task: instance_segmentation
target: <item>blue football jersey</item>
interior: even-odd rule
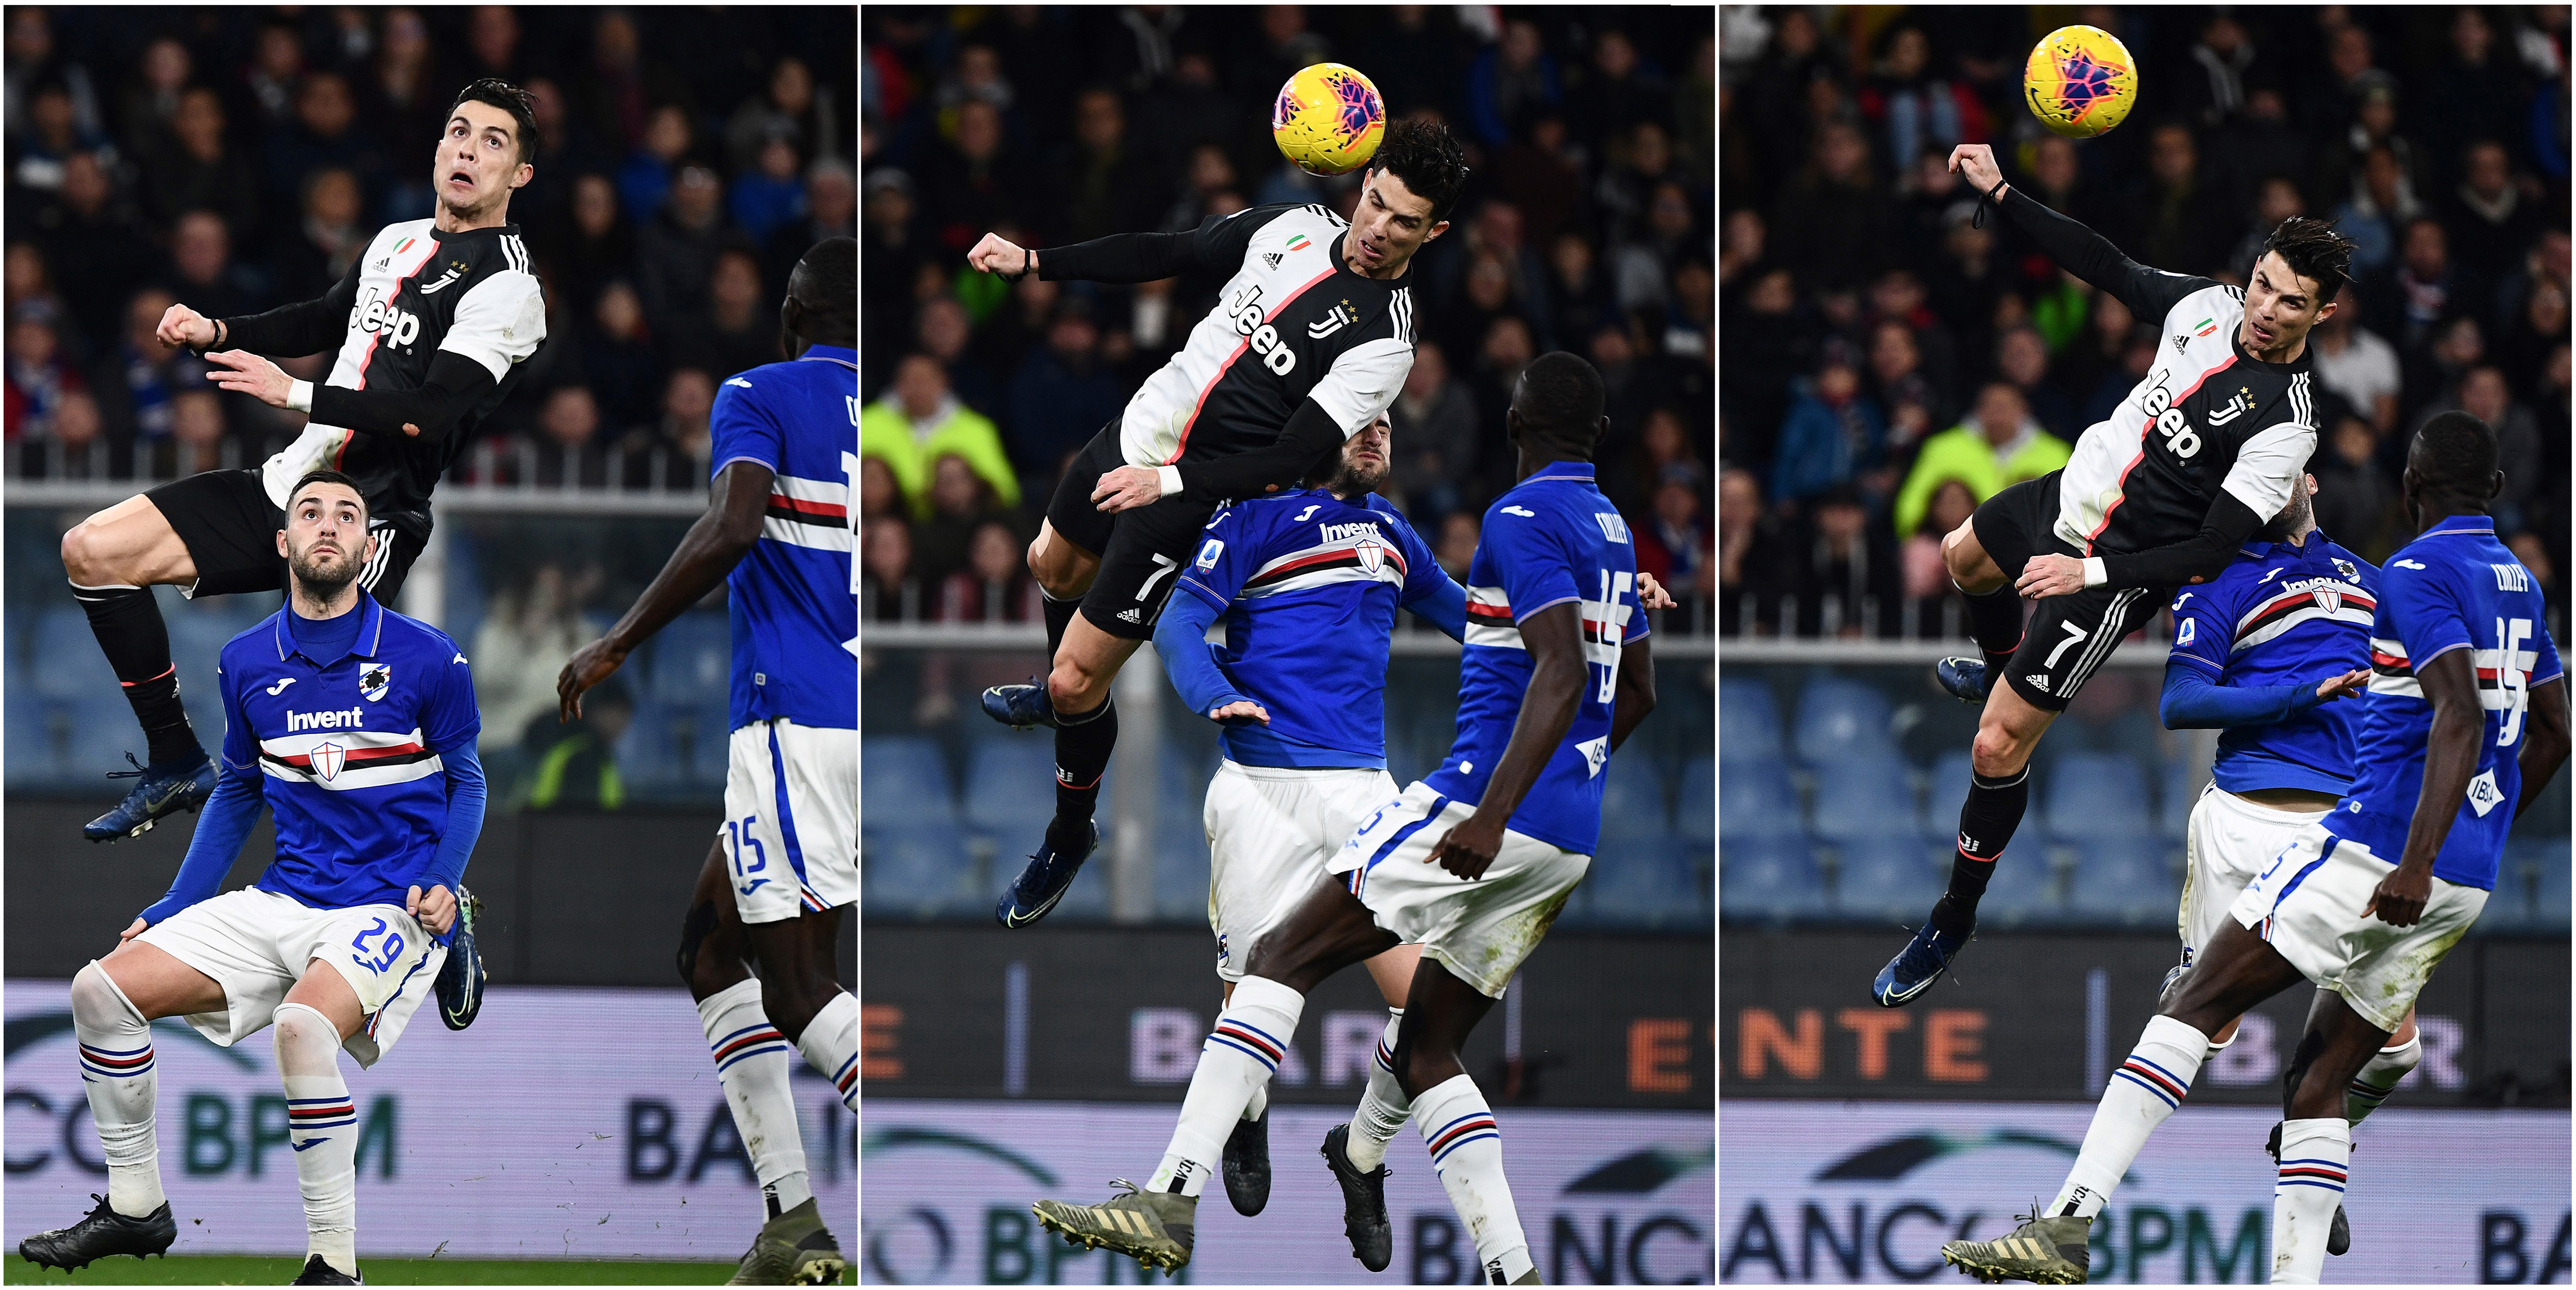
[[[1216,512],[1179,587],[1218,608],[1227,639],[1214,658],[1236,690],[1264,706],[1270,724],[1225,727],[1220,738],[1227,757],[1241,764],[1276,767],[1385,768],[1384,693],[1396,609],[1440,590],[1448,581],[1430,549],[1391,504],[1374,494],[1346,501],[1318,488],[1234,503]]]
[[[858,394],[854,348],[816,345],[797,361],[764,365],[729,377],[717,391],[710,418],[714,472],[719,475],[734,461],[752,461],[773,471],[772,491],[759,539],[728,577],[732,664],[729,724],[734,728],[770,718],[785,718],[805,727],[857,728],[857,586],[855,562]]]
[[[480,725],[468,660],[444,632],[384,608],[362,589],[357,612],[365,615],[350,652],[326,661],[309,658],[288,631],[285,608],[227,643],[219,653],[218,684],[226,719],[221,773],[248,780],[264,797],[274,819],[277,857],[253,885],[317,908],[338,909],[379,902],[402,904],[409,889],[434,864],[449,814],[443,754],[474,744]]]
[[[2562,676],[2560,656],[2546,629],[2544,596],[2529,571],[2495,538],[2492,520],[2482,515],[2452,516],[2396,553],[2385,567],[2370,648],[2373,675],[2365,697],[2358,770],[2352,792],[2323,823],[2330,833],[2365,844],[2381,860],[2398,863],[2422,787],[2433,708],[2420,688],[2415,669],[2452,650],[2468,650],[2484,719],[2475,768],[2466,796],[2433,866],[2434,875],[2454,883],[2492,890],[2521,788],[2518,762],[2530,689]]]
[[[1516,624],[1551,606],[1577,601],[1588,675],[1571,728],[1508,822],[1510,829],[1566,849],[1589,854],[1597,844],[1618,666],[1623,643],[1644,638],[1649,630],[1635,588],[1634,548],[1621,514],[1597,489],[1591,463],[1556,461],[1510,490],[1488,507],[1470,569],[1456,741],[1440,767],[1424,782],[1452,800],[1478,803],[1509,742],[1533,669]]]
[[[2174,604],[2175,634],[2170,659],[2199,667],[2215,684],[2246,687],[2308,685],[2369,666],[2369,637],[2378,602],[2379,569],[2329,540],[2320,530],[2301,543],[2254,543],[2210,583],[2184,590]],[[2220,735],[2214,777],[2219,788],[2231,792],[2291,787],[2341,795],[2349,790],[2356,756],[2360,706],[2355,699],[2321,704],[2275,724],[2224,728]]]

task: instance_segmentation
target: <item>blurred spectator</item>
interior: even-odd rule
[[[1438,526],[1445,515],[1469,504],[1461,485],[1475,475],[1481,437],[1471,392],[1450,374],[1443,349],[1432,342],[1419,343],[1404,384],[1389,412],[1392,451],[1391,489],[1417,528]]]
[[[581,317],[592,313],[603,289],[611,280],[630,279],[635,271],[635,236],[620,208],[615,186],[606,176],[594,172],[581,174],[572,183],[566,218],[549,230],[544,248],[551,277],[546,284],[550,298],[558,296]]]
[[[2366,307],[2363,293],[2347,288],[2336,298],[2337,309],[2310,333],[2317,384],[2343,397],[2363,412],[2376,433],[2392,431],[2398,421],[2402,371],[2397,351],[2375,332],[2358,325]]]
[[[1978,503],[2012,483],[2041,476],[2065,466],[2073,452],[2067,442],[2047,433],[2029,414],[2019,391],[2008,382],[1996,381],[1982,388],[1969,420],[1926,441],[1893,504],[1894,533],[1900,539],[1911,537],[1919,528],[1933,493],[1941,483],[1954,479],[1965,482]]]
[[[173,289],[181,301],[205,317],[227,317],[264,311],[269,295],[265,279],[250,267],[234,262],[231,252],[231,238],[221,217],[203,210],[181,214],[175,226],[172,239]]]
[[[601,488],[609,482],[606,465],[599,443],[599,416],[591,392],[583,386],[561,386],[547,394],[539,419],[540,436],[535,451],[535,484],[541,487]]]
[[[1467,75],[1468,120],[1475,134],[1489,147],[1498,147],[1524,128],[1531,117],[1557,105],[1561,95],[1556,61],[1545,52],[1538,24],[1524,17],[1505,22],[1500,42],[1487,46],[1475,59]]]
[[[2438,63],[2426,81],[2423,137],[2441,172],[2432,177],[2442,189],[2457,182],[2457,165],[2468,158],[2471,140],[2513,137],[2525,116],[2526,83],[2506,66],[2507,52],[2499,47],[2486,14],[2473,5],[2453,9],[2448,31],[2449,57]]]
[[[98,385],[112,438],[136,444],[138,450],[168,438],[175,430],[173,397],[182,390],[203,393],[211,389],[204,377],[209,367],[187,350],[164,347],[155,334],[162,317],[175,300],[168,292],[151,287],[137,293],[128,307],[125,330]],[[218,437],[222,422],[218,413]]]
[[[1025,216],[1024,172],[1018,159],[1004,153],[1004,125],[1001,109],[988,101],[970,100],[957,107],[954,137],[935,157],[923,179],[932,207],[942,213],[943,221],[937,232],[944,249],[962,255],[984,232],[1002,224],[1020,222]]]
[[[1838,350],[1830,353],[1814,378],[1797,381],[1795,401],[1783,425],[1770,490],[1775,499],[1800,500],[1850,482],[1857,472],[1876,466],[1885,443],[1885,414],[1861,391],[1858,375],[1849,359]]]
[[[1900,552],[1904,597],[1911,602],[1944,597],[1953,587],[1942,549],[1943,540],[1971,517],[1979,500],[1964,480],[1954,477],[1942,480],[1933,490],[1922,522],[1903,543]]]
[[[2189,126],[2168,122],[2151,129],[2147,173],[2121,207],[2127,228],[2116,240],[2136,262],[2184,271],[2207,271],[2221,266],[2226,250],[2225,231],[2235,223],[2222,198],[2199,177],[2197,143]]]
[[[604,422],[617,429],[652,425],[660,414],[655,392],[663,387],[662,365],[649,343],[642,308],[636,291],[624,280],[612,280],[601,290],[594,314],[596,326],[581,331],[582,366],[595,391]]]
[[[1920,27],[1900,22],[1881,32],[1881,57],[1859,101],[1863,114],[1884,127],[1887,146],[1884,163],[1892,173],[1910,170],[1919,156],[1927,154],[1946,156],[1952,147],[1968,138],[1962,106],[1975,113],[1982,136],[1983,112],[1972,94],[1955,94],[1950,83],[1932,72],[1930,42]]]
[[[284,125],[293,115],[298,87],[306,77],[305,50],[294,28],[282,19],[271,19],[262,26],[255,39],[252,65],[246,78],[246,87],[263,131]]]
[[[265,163],[270,187],[263,203],[269,210],[305,210],[310,214],[307,176],[329,167],[347,172],[359,189],[359,205],[349,213],[352,221],[363,218],[368,190],[386,180],[384,157],[372,135],[357,126],[356,101],[346,80],[334,72],[316,72],[304,78],[295,91],[295,119],[267,132]],[[424,149],[434,146],[435,138],[422,138],[414,147]]]
[[[2338,420],[2321,438],[2320,449],[2308,468],[2318,483],[2313,504],[2316,522],[2333,540],[2377,563],[2396,545],[2388,540],[2388,523],[2398,500],[2397,489],[2377,464],[2377,436],[2369,425],[2355,416]]]
[[[48,427],[49,449],[45,474],[65,479],[102,479],[108,476],[107,446],[101,435],[102,423],[97,402],[87,389],[74,389],[63,392]]]
[[[2076,421],[2088,429],[2105,421],[2151,371],[2158,352],[2158,335],[2152,327],[2132,326],[2121,344],[2119,365],[2103,372],[2083,405],[2078,409]],[[2118,301],[2106,297],[2105,304],[2116,305]]]
[[[755,242],[765,240],[773,230],[786,224],[802,213],[804,193],[795,146],[787,137],[771,138],[759,151],[756,165],[736,177],[726,203],[736,227]]]
[[[522,809],[533,812],[560,811],[615,811],[623,808],[626,797],[614,750],[631,724],[635,704],[624,678],[612,674],[583,695],[580,716],[557,725],[555,717],[542,713],[532,719],[523,747],[534,755]]]
[[[2416,433],[2435,415],[2452,410],[2464,411],[2489,425],[2496,433],[2499,463],[2506,476],[2504,486],[2489,505],[2499,533],[2509,534],[2524,527],[2523,509],[2539,484],[2539,471],[2527,468],[2516,471],[2514,464],[2537,463],[2542,455],[2537,423],[2530,409],[2514,401],[2502,372],[2493,365],[2481,364],[2463,371],[2453,391],[2427,406],[2413,424]]]
[[[2265,241],[2283,220],[2306,213],[2303,198],[2296,182],[2286,175],[2275,174],[2261,181],[2257,187],[2249,224],[2225,259],[2226,268],[2242,277],[2250,277],[2254,264],[2259,258]]]
[[[801,213],[776,227],[763,247],[770,270],[767,294],[771,299],[784,299],[788,276],[807,249],[830,237],[855,235],[856,185],[848,165],[827,156],[806,168]]]
[[[1125,113],[1117,92],[1104,86],[1079,92],[1074,101],[1074,141],[1057,155],[1047,173],[1048,200],[1039,207],[1056,225],[1047,240],[1058,245],[1146,229],[1153,214],[1151,170],[1145,158],[1128,148]]]
[[[2074,400],[2049,377],[2049,357],[2045,343],[2035,329],[2025,327],[2007,331],[1997,345],[1997,375],[2017,389],[2030,413],[2048,432],[2070,442],[2085,428],[2076,423]]]
[[[1012,378],[1009,392],[1010,456],[1020,473],[1035,481],[1052,481],[1066,458],[1078,450],[1124,409],[1126,399],[1120,380],[1100,362],[1099,333],[1087,307],[1070,300],[1059,302],[1045,332],[1045,344],[1031,347]],[[1018,489],[1003,490],[997,482],[996,491],[1016,506]]]
[[[917,336],[921,349],[939,362],[953,391],[966,405],[989,416],[1003,412],[1003,397],[1000,383],[983,359],[971,350],[972,322],[963,306],[953,297],[943,295],[921,304]]]
[[[550,723],[559,707],[553,678],[562,661],[594,636],[578,613],[601,582],[598,566],[586,566],[579,575],[568,574],[560,562],[545,559],[523,570],[490,598],[487,615],[473,637],[472,655],[484,675],[475,687],[475,698],[485,730],[484,749],[487,756],[495,746],[508,747],[541,716]]]
[[[111,348],[122,325],[124,300],[149,272],[157,257],[155,250],[115,202],[111,176],[96,152],[78,152],[65,159],[60,202],[39,210],[34,221],[37,238],[55,282],[79,285],[63,297],[70,324],[78,331],[83,353],[98,354]]]
[[[1713,534],[1703,519],[1699,490],[1686,480],[1672,479],[1654,490],[1649,524],[1633,531],[1638,572],[1653,574],[1678,602],[1710,592],[1703,573],[1713,550]]]
[[[937,362],[925,353],[906,356],[897,366],[895,382],[884,396],[861,412],[860,457],[882,460],[891,472],[911,514],[927,517],[931,466],[940,457],[951,453],[961,458],[1007,508],[1019,505],[1020,489],[993,422],[965,407],[954,397]],[[907,540],[905,564],[911,562]]]
[[[1776,608],[1771,595],[1785,575],[1786,543],[1782,537],[1777,513],[1766,511],[1757,479],[1748,470],[1730,469],[1721,473],[1718,485],[1719,511],[1719,540],[1717,548],[1718,613],[1722,632],[1745,635],[1758,627],[1776,625]],[[1747,616],[1746,601],[1753,602],[1751,616]]]
[[[1812,267],[1818,285],[1848,285],[1864,280],[1877,270],[1894,229],[1886,201],[1872,176],[1868,144],[1859,129],[1839,121],[1820,127],[1817,148],[1807,168],[1786,184],[1768,226],[1778,254],[1785,262]]]
[[[670,350],[674,363],[700,368],[719,381],[749,368],[785,360],[776,301],[763,298],[759,261],[748,249],[728,249],[718,254],[710,287],[710,308],[704,316],[675,319]]]
[[[724,132],[728,166],[738,172],[758,168],[770,142],[783,142],[801,159],[830,155],[835,141],[830,112],[818,101],[814,78],[803,58],[782,57],[771,70],[762,96],[745,100],[731,115]]]
[[[171,399],[171,433],[167,463],[155,458],[152,473],[162,477],[180,477],[228,466],[222,451],[226,438],[226,427],[218,397],[204,390],[184,389]]]
[[[2470,144],[2460,180],[2452,190],[2444,224],[2454,232],[2455,261],[2460,280],[2460,305],[2484,321],[2491,321],[2498,287],[2537,232],[2542,217],[2513,181],[2505,145],[2489,138]]]
[[[55,327],[46,308],[33,303],[11,305],[6,340],[6,377],[9,417],[6,436],[13,442],[49,435],[56,412],[69,394],[86,390],[86,381],[62,352]]]
[[[1519,210],[1523,215],[1528,238],[1533,245],[1553,245],[1576,212],[1581,194],[1582,172],[1567,158],[1568,128],[1562,116],[1547,113],[1536,120],[1525,138],[1518,136],[1500,154],[1495,164],[1493,193]],[[1588,249],[1590,243],[1575,239]]]
[[[2350,195],[2335,211],[2338,229],[2356,243],[2351,258],[2351,274],[2356,280],[2385,271],[2394,261],[2402,229],[2423,215],[2423,210],[2392,149],[2382,144],[2367,151],[2355,176]]]
[[[1486,427],[1503,427],[1510,397],[1521,372],[1537,354],[1527,323],[1515,316],[1506,315],[1493,320],[1478,351],[1473,390],[1479,401],[1479,425]],[[1499,453],[1488,462],[1489,477],[1508,471],[1511,463]]]
[[[603,10],[593,26],[587,96],[579,96],[577,114],[592,137],[621,152],[647,142],[648,119],[675,112],[683,131],[681,144],[665,153],[658,143],[655,150],[666,163],[687,148],[686,129],[695,97],[684,78],[661,62],[643,55],[634,19],[622,10]],[[627,207],[641,218],[655,213],[654,193],[639,199],[630,195]]]
[[[158,228],[168,229],[187,212],[203,209],[217,214],[230,229],[249,231],[259,228],[259,196],[254,171],[227,138],[225,113],[221,99],[211,88],[191,87],[180,95],[166,137],[145,157],[142,191],[147,218]]]
[[[2449,237],[2437,219],[2421,216],[2404,227],[2399,258],[2390,269],[2360,281],[2373,325],[2402,349],[2420,347],[2428,341],[2428,333],[2455,310],[2454,285],[2448,246]]]
[[[693,165],[682,168],[671,190],[670,200],[637,235],[641,262],[639,285],[648,317],[666,321],[702,313],[710,304],[709,290],[716,258],[732,239],[723,225],[720,207],[721,188],[717,176],[705,167]],[[629,209],[650,209],[630,201]]]
[[[302,213],[294,233],[284,236],[273,264],[277,290],[290,301],[318,299],[333,288],[365,249],[374,231],[362,223],[363,209],[358,179],[346,169],[330,168],[310,173],[296,208]]]
[[[1604,328],[1619,328],[1623,318],[1607,276],[1599,270],[1593,243],[1581,234],[1567,233],[1556,238],[1550,249],[1547,298],[1555,314],[1548,321],[1551,334],[1567,345],[1581,344]]]
[[[862,459],[860,478],[861,515],[868,520],[884,516],[901,518],[905,505],[891,469],[881,457],[869,456]]]
[[[664,390],[660,428],[661,445],[673,455],[669,470],[679,478],[695,482],[707,479],[711,438],[708,421],[715,393],[715,381],[702,369],[684,367],[672,371]]]
[[[949,451],[938,455],[932,462],[927,497],[927,514],[920,516],[915,531],[918,575],[926,585],[940,584],[968,563],[971,542],[978,527],[994,517],[990,490],[964,458]]]
[[[1026,572],[1025,545],[1006,523],[988,518],[977,525],[965,545],[965,565],[942,582],[936,619],[947,622],[1035,622],[1041,620],[1037,584]]]
[[[2537,402],[2533,395],[2544,382],[2550,353],[2569,344],[2569,305],[2566,291],[2556,283],[2544,280],[2534,285],[2520,310],[2509,322],[2492,352],[2510,382],[2520,380],[2518,392],[2526,402]]]
[[[1471,512],[1462,510],[1452,512],[1444,518],[1438,529],[1438,539],[1434,554],[1443,570],[1453,579],[1463,583],[1469,576],[1471,561],[1481,535],[1481,517]]]
[[[1892,624],[1902,586],[1898,564],[1893,554],[1869,528],[1863,500],[1849,488],[1836,488],[1814,501],[1810,537],[1793,556],[1788,579],[1795,597],[1795,633],[1801,637],[1832,636],[1856,638]]]
[[[862,574],[861,607],[869,618],[880,621],[908,621],[920,618],[922,592],[913,572],[910,529],[902,519],[888,516],[869,521],[862,534],[861,570]]]

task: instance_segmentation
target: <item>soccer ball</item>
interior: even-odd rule
[[[2137,66],[2119,39],[2098,28],[2074,24],[2049,33],[2031,52],[2025,68],[2024,94],[2030,110],[2045,128],[2060,136],[2078,139],[2097,137],[2122,124],[2134,106],[2137,93]]]
[[[1328,61],[1308,66],[1289,77],[1275,100],[1272,124],[1274,139],[1282,154],[1301,169],[1318,176],[1337,176],[1358,169],[1371,159],[1384,136],[1385,116],[1382,98],[1373,83],[1356,69]]]

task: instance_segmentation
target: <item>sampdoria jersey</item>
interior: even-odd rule
[[[2420,794],[2434,710],[2417,680],[2417,668],[2453,650],[2467,650],[2483,715],[2476,766],[2462,805],[2432,868],[2435,877],[2492,891],[2521,788],[2518,763],[2530,689],[2562,676],[2561,658],[2546,629],[2544,597],[2528,570],[2495,537],[2491,518],[2464,514],[2447,519],[2396,553],[2383,569],[2370,647],[2372,671],[2359,738],[2359,768],[2351,794],[2323,822],[2329,833],[2364,844],[2383,862],[2398,863]]]
[[[263,465],[263,482],[272,502],[282,510],[295,480],[317,467],[339,470],[356,478],[372,515],[426,535],[428,498],[444,470],[462,452],[472,433],[513,388],[517,371],[545,340],[545,308],[540,285],[516,225],[441,233],[431,218],[386,225],[324,298],[347,311],[347,328],[325,384],[355,390],[411,390],[425,383],[435,354],[443,350],[472,358],[490,372],[497,383],[438,440],[367,434],[316,423]]]
[[[253,885],[323,910],[405,901],[408,889],[434,865],[449,814],[443,755],[474,744],[480,725],[468,661],[446,634],[426,624],[384,608],[362,589],[356,613],[365,614],[350,653],[325,661],[305,656],[285,622],[287,607],[229,641],[219,654],[218,683],[226,719],[222,773],[250,781],[272,810],[277,856]]]
[[[1395,610],[1441,590],[1449,581],[1428,547],[1391,504],[1374,494],[1346,501],[1314,488],[1235,503],[1216,512],[1180,587],[1219,609],[1227,643],[1215,650],[1215,662],[1237,691],[1265,707],[1270,724],[1224,727],[1221,740],[1227,758],[1254,767],[1384,767],[1384,691]]]
[[[757,543],[728,576],[732,663],[730,726],[781,717],[808,728],[857,728],[857,587],[854,557],[856,510],[851,504],[852,481],[857,477],[857,372],[854,348],[816,345],[795,361],[764,365],[727,378],[717,393],[710,416],[714,470],[719,476],[734,461],[750,461],[773,471],[772,490]]]
[[[2310,686],[2369,665],[2369,639],[2378,602],[2380,571],[2315,530],[2300,544],[2254,542],[2212,582],[2185,590],[2174,603],[2175,635],[2169,661],[2197,667],[2215,684],[2250,688],[2294,684]],[[2278,723],[2224,728],[2219,738],[2214,781],[2225,792],[2291,787],[2341,795],[2350,790],[2357,746],[2360,704],[2353,698],[2320,704]]]
[[[1644,638],[1649,630],[1635,589],[1634,544],[1619,511],[1598,491],[1591,463],[1555,461],[1504,494],[1488,508],[1470,568],[1456,742],[1426,784],[1453,800],[1478,803],[1511,738],[1533,669],[1516,624],[1553,605],[1578,602],[1586,678],[1573,724],[1507,824],[1515,832],[1588,855],[1596,845],[1622,643]]]
[[[1341,260],[1348,223],[1325,206],[1308,204],[1255,207],[1205,221],[1193,235],[1195,257],[1210,268],[1240,264],[1211,311],[1192,328],[1182,349],[1143,383],[1124,410],[1120,439],[1125,462],[1154,466],[1226,456],[1272,444],[1298,404],[1311,397],[1333,416],[1347,436],[1365,427],[1394,401],[1411,367],[1414,343],[1412,271],[1388,281],[1351,273]]]
[[[2153,367],[2108,418],[2083,432],[2061,476],[2057,536],[2083,554],[2132,554],[2187,541],[2197,535],[2222,488],[2267,521],[2282,509],[2316,442],[2310,348],[2289,364],[2263,363],[2243,350],[2236,339],[2244,312],[2243,291],[2212,280],[2163,272],[2126,262],[2117,294],[2140,320],[2157,320],[2159,331]]]

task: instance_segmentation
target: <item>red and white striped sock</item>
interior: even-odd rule
[[[792,1048],[763,1012],[761,984],[749,978],[696,1004],[730,1113],[764,1194],[764,1219],[796,1207],[811,1197],[807,1165],[790,1088]]]
[[[2275,1284],[2314,1284],[2320,1281],[2333,1216],[2345,1193],[2351,1146],[2350,1125],[2341,1117],[2288,1120],[2282,1124],[2281,1154],[2276,1181],[2271,1282]]]

